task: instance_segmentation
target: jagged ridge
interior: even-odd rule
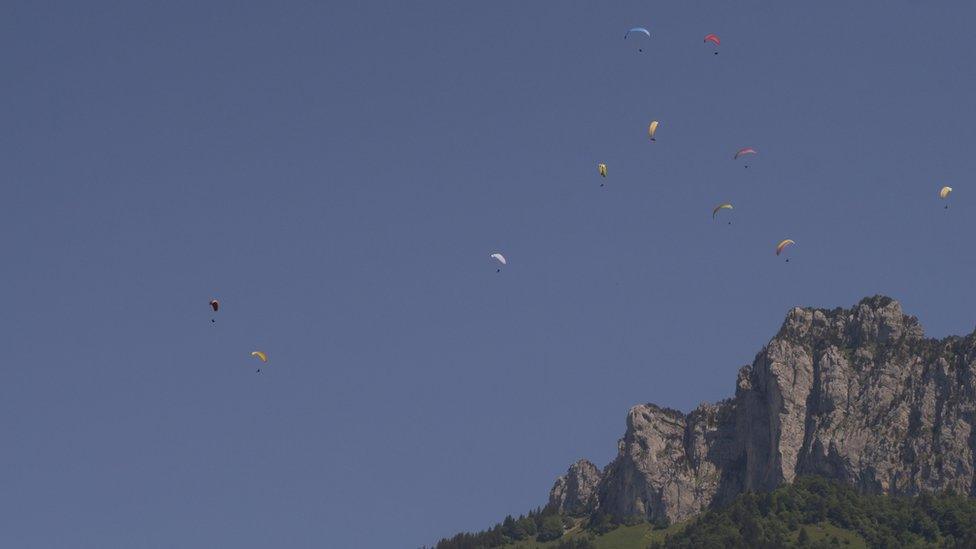
[[[688,414],[650,404],[634,406],[628,414],[626,435],[618,442],[618,457],[601,472],[585,459],[576,463],[557,481],[550,494],[549,507],[570,515],[582,515],[598,510],[620,517],[636,515],[652,521],[680,521],[714,504],[723,504],[744,491],[768,491],[801,475],[818,475],[847,482],[868,493],[908,494],[949,489],[957,493],[976,495],[974,471],[976,404],[976,335],[927,340],[916,318],[904,314],[898,302],[886,296],[866,298],[851,309],[793,308],[775,337],[738,374],[735,397],[713,404],[703,404]]]

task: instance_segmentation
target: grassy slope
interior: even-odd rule
[[[826,523],[810,524],[803,526],[807,531],[812,542],[822,541],[830,541],[831,537],[837,537],[843,547],[858,549],[866,549],[868,546],[866,541],[856,532],[838,527],[832,524]],[[799,529],[791,534],[790,541],[795,544],[799,535]]]
[[[650,525],[645,523],[632,526],[622,526],[604,535],[595,537],[594,541],[598,549],[646,549],[652,541],[662,541],[667,535],[676,533],[682,528],[683,524],[673,525],[665,529],[653,530]],[[855,532],[837,527],[828,523],[804,525],[812,541],[824,540],[829,541],[831,537],[837,537],[843,547],[853,549],[864,549],[868,547],[864,539]],[[547,542],[523,541],[503,546],[503,549],[550,549],[569,538],[583,537],[587,533],[578,525],[572,529],[568,530],[560,540]],[[795,543],[799,534],[799,530],[791,533],[790,541]]]
[[[621,526],[601,536],[596,536],[594,541],[598,549],[645,549],[652,541],[663,540],[666,535],[678,532],[684,524],[677,524],[661,530],[653,530],[649,524],[644,523],[632,526]],[[587,534],[579,525],[567,531],[559,540],[541,543],[534,541],[523,541],[503,546],[506,549],[546,549],[554,547],[559,543],[567,539],[586,536]],[[813,531],[809,533],[813,536]]]

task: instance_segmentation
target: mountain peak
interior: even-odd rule
[[[789,311],[779,332],[774,339],[788,339],[794,342],[806,341],[843,346],[857,346],[864,341],[884,345],[904,338],[912,341],[924,338],[924,331],[915,317],[904,314],[900,302],[887,296],[877,295],[863,299],[850,309],[836,308],[831,310],[808,307],[795,307]]]
[[[745,491],[770,490],[801,475],[813,474],[841,480],[868,492],[902,494],[950,489],[958,493],[976,494],[974,459],[976,452],[976,337],[956,338],[941,342],[926,339],[917,319],[904,313],[898,300],[880,295],[865,298],[849,309],[792,308],[776,336],[737,374],[735,397],[713,404],[703,404],[688,414],[649,403],[631,407],[627,417],[627,430],[618,443],[618,455],[602,472],[585,460],[575,463],[553,488],[549,505],[576,516],[598,509],[620,517],[637,515],[653,521],[686,519],[713,504],[722,503]]]
[[[601,473],[595,465],[586,459],[580,459],[569,467],[566,474],[558,478],[550,492],[547,508],[554,509],[563,514],[570,515],[576,515],[584,512],[595,504],[595,491],[601,479]]]

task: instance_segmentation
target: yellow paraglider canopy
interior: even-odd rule
[[[714,207],[712,215],[713,219],[714,219],[716,215],[720,210],[725,209],[729,209],[729,210],[733,209],[733,205],[730,203],[724,203]]]
[[[789,239],[785,239],[778,244],[776,248],[776,256],[780,255],[783,250],[789,245],[795,244],[794,240]]]
[[[944,186],[940,191],[939,195],[941,199],[946,199],[950,194],[953,190],[952,187],[948,186]]]
[[[651,140],[653,141],[655,140],[655,136],[659,123],[656,119],[650,123],[648,129],[648,133]]]
[[[607,176],[607,165],[603,163],[599,163],[601,164],[598,164],[598,170],[600,174],[603,178]]]
[[[266,353],[260,351],[254,351],[250,353],[252,357],[256,357],[262,361],[265,364],[268,360]]]

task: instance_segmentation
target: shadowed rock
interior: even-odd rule
[[[593,507],[596,490],[601,478],[601,474],[598,468],[587,460],[581,459],[569,467],[566,475],[559,477],[551,490],[547,507],[556,509],[561,513],[569,515],[581,515]]]

